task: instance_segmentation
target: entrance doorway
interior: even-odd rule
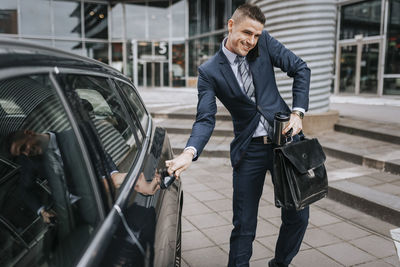
[[[154,87],[169,86],[169,78],[168,61],[158,61],[138,60],[138,86]]]
[[[349,93],[357,95],[362,94],[372,94],[377,95],[378,91],[380,52],[380,40],[368,39],[370,40],[357,40],[353,42],[344,42],[339,45],[339,57],[340,61],[338,65],[339,81],[339,87],[338,89],[339,93]]]
[[[133,56],[132,60],[134,68],[134,81],[138,86],[151,87],[156,87],[169,86],[170,84],[169,77],[170,73],[169,69],[168,50],[168,41],[132,41]]]

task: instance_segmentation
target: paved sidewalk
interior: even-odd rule
[[[311,206],[310,223],[300,251],[291,266],[305,266],[310,267],[319,266],[400,266],[393,242],[389,237],[389,230],[397,227],[384,222],[331,200],[325,199]],[[230,232],[232,228],[231,221],[232,215],[231,200],[232,196],[231,167],[229,160],[224,158],[212,158],[200,157],[183,175],[184,202],[182,224],[182,232],[183,266],[201,267],[226,266],[228,258]],[[251,260],[251,266],[266,266],[269,259],[273,257],[275,244],[280,224],[280,210],[273,205],[273,191],[269,175],[267,175],[262,198],[260,202],[258,227]],[[328,168],[333,168],[337,161],[333,160],[327,163]]]

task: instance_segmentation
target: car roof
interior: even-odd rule
[[[100,72],[112,75],[124,80],[131,81],[128,77],[124,75],[117,70],[106,64],[96,60],[81,56],[58,49],[49,47],[26,41],[4,38],[0,38],[0,71],[3,69],[13,67],[58,67],[80,69]]]

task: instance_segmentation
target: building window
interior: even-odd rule
[[[185,10],[186,6],[184,0],[180,0],[173,4],[172,4],[171,8],[172,18],[172,37],[184,37],[185,35],[185,25],[186,27]]]
[[[400,0],[390,0],[389,11],[388,25],[387,38],[387,49],[386,60],[385,73],[390,74],[400,74]]]
[[[375,0],[371,1],[366,1],[350,5],[344,6],[341,8],[341,12],[340,39],[351,39],[360,34],[364,36],[371,36],[380,35],[381,15],[381,0]]]
[[[31,36],[35,35],[40,36],[52,36],[51,30],[50,7],[50,0],[20,0],[21,30],[21,34]]]
[[[13,34],[17,34],[18,32],[18,28],[17,7],[17,2],[14,0],[3,0],[1,5],[0,12],[0,33]]]
[[[145,3],[137,3],[133,4],[127,4],[125,5],[126,15],[126,20],[127,38],[129,38],[137,40],[145,40],[147,36],[146,35],[147,24],[146,15],[147,14],[146,7]]]
[[[86,42],[86,56],[107,64],[109,63],[108,54],[108,43],[96,43]]]
[[[121,3],[117,3],[119,4],[112,4],[111,8],[111,14],[112,22],[111,27],[112,25],[111,33],[111,37],[114,39],[121,39],[124,37],[123,34],[123,23],[124,25],[123,16],[123,7]]]
[[[189,0],[189,36],[193,36],[199,34],[198,25],[198,24],[200,13],[198,8],[199,4],[199,0]]]
[[[84,22],[85,34],[85,38],[104,39],[108,39],[108,9],[107,5],[102,4],[86,3],[84,5],[84,16],[85,20]]]
[[[226,2],[228,1],[224,0],[215,0],[214,4],[215,8],[215,28],[216,30],[223,29],[227,24],[227,8],[228,6]]]
[[[54,35],[57,37],[76,37],[80,38],[82,36],[81,25],[81,6],[80,2],[68,1],[53,1],[53,7]]]

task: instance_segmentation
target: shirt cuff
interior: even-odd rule
[[[189,146],[185,148],[184,151],[189,150],[187,149],[192,149],[194,151],[194,155],[193,158],[196,158],[197,156],[197,149],[196,148],[192,146]]]
[[[305,109],[303,108],[297,107],[295,107],[291,110],[296,110],[302,112],[304,115],[305,113]]]
[[[45,208],[45,206],[41,206],[37,211],[37,215],[41,216],[39,215],[41,215],[41,211]]]

